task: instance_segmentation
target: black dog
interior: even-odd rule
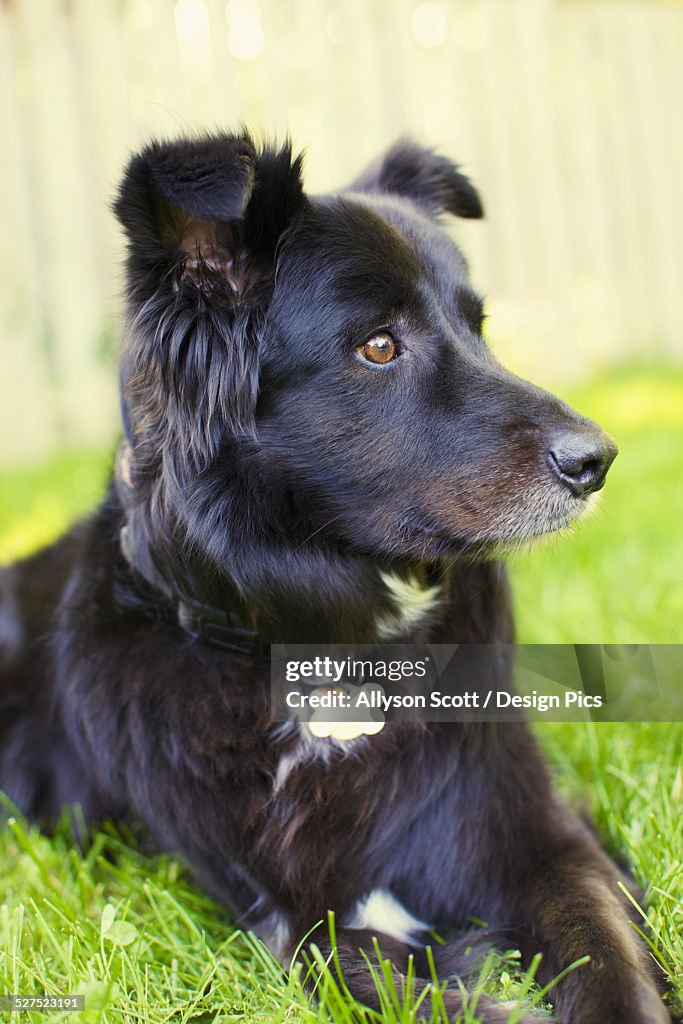
[[[668,1020],[645,946],[630,925],[619,874],[585,825],[559,802],[532,734],[524,724],[396,724],[345,745],[271,722],[265,644],[272,642],[510,642],[513,628],[504,574],[495,556],[503,547],[565,527],[584,512],[616,453],[601,430],[546,393],[502,370],[481,338],[482,309],[459,251],[439,226],[439,215],[482,216],[477,192],[449,161],[405,142],[392,149],[348,190],[320,198],[303,194],[300,161],[287,148],[258,151],[244,133],[151,145],[130,161],[115,207],[128,238],[128,322],[121,377],[126,436],[111,489],[100,510],[53,546],[3,573],[3,662],[0,784],[27,814],[45,820],[77,802],[90,822],[108,814],[141,817],[164,846],[181,851],[208,886],[287,963],[303,936],[334,909],[339,960],[352,993],[372,1006],[378,1000],[361,948],[372,956],[372,936],[401,972],[415,929],[461,925],[474,915],[528,953],[543,951],[540,979],[546,982],[586,953],[591,961],[570,973],[553,992],[560,1020],[577,1024],[661,1024]],[[443,976],[463,971],[468,959],[454,942],[438,949],[437,965]],[[487,1024],[508,1019],[504,1007],[482,999],[478,1009]],[[455,984],[446,997],[452,1015],[463,1005]],[[330,941],[322,924],[312,938],[324,953]]]

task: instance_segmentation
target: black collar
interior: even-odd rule
[[[270,644],[255,630],[248,628],[235,611],[202,604],[196,601],[183,598],[178,600],[177,611],[177,621],[181,628],[192,637],[210,645],[250,656],[256,659],[267,659],[270,655]]]

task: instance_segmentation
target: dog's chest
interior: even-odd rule
[[[331,737],[316,737],[303,725],[280,726],[282,748],[257,843],[258,868],[267,888],[290,893],[307,914],[319,915],[318,901],[324,896],[325,905],[348,913],[362,895],[382,885],[374,860],[386,819],[387,787],[378,775],[376,746],[380,736],[364,736],[343,743]]]
[[[390,723],[382,732],[345,742],[312,736],[303,726],[281,726],[282,753],[277,764],[256,850],[261,880],[270,891],[286,892],[310,915],[319,917],[327,907],[335,908],[346,927],[374,928],[402,937],[419,929],[414,919],[431,920],[436,897],[423,880],[438,876],[457,860],[461,837],[455,821],[466,821],[456,793],[457,783],[439,739],[411,723]],[[404,906],[394,908],[392,893]]]
[[[363,735],[349,740],[339,740],[332,736],[317,737],[306,724],[289,723],[279,727],[276,741],[280,751],[272,784],[269,820],[280,847],[289,846],[292,853],[298,846],[340,848],[339,836],[353,823],[354,832],[361,816],[366,831],[371,827],[381,803],[379,796],[381,789],[376,776],[377,743],[380,737]]]
[[[392,724],[377,735],[366,735],[347,741],[312,735],[305,725],[281,725],[277,744],[282,748],[275,769],[260,847],[268,862],[284,874],[283,880],[297,890],[301,881],[315,889],[317,883],[337,894],[333,905],[348,906],[346,898],[358,893],[359,886],[372,888],[382,884],[381,872],[386,864],[379,851],[389,846],[398,851],[410,820],[416,817],[428,796],[428,788],[410,768],[419,758],[419,737],[409,728]]]
[[[310,786],[303,782],[311,779],[332,781],[342,765],[346,770],[348,761],[356,757],[366,738],[362,735],[349,740],[339,740],[333,736],[317,736],[307,723],[286,723],[277,729],[277,742],[280,749],[273,785],[272,798],[275,804],[303,797]]]

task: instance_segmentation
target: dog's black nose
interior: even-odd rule
[[[617,454],[617,446],[606,434],[596,431],[582,431],[576,429],[563,432],[554,439],[549,450],[550,460],[557,475],[577,498],[600,489],[603,485],[608,471]]]

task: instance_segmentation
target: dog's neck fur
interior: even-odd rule
[[[115,490],[122,507],[124,523],[120,531],[120,549],[130,568],[167,604],[171,604],[181,626],[187,630],[187,607],[205,608],[209,616],[229,612],[242,628],[252,633],[256,645],[271,642],[386,642],[412,639],[415,630],[427,625],[443,599],[446,588],[444,578],[436,584],[430,584],[423,566],[382,566],[367,557],[326,552],[320,545],[309,545],[286,554],[288,573],[273,572],[273,578],[290,579],[290,586],[275,594],[271,588],[262,604],[257,599],[243,600],[229,570],[223,573],[223,583],[218,593],[214,580],[210,589],[205,589],[202,573],[188,566],[183,573],[183,583],[175,586],[159,572],[146,514],[148,499],[138,501],[131,468],[132,452],[128,442],[124,442],[119,450],[115,478]],[[273,568],[279,555],[273,551],[267,553]]]

